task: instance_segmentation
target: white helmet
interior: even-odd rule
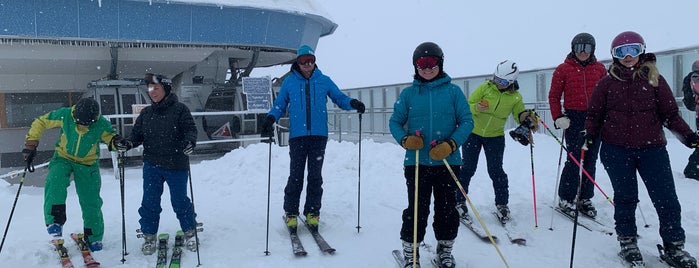
[[[510,84],[515,82],[514,81],[518,78],[519,71],[518,67],[516,63],[510,60],[506,60],[504,61],[499,63],[496,68],[494,75],[497,78],[508,81]]]

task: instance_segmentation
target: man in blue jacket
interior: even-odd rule
[[[358,113],[364,113],[365,105],[360,101],[349,97],[343,93],[331,79],[320,71],[315,63],[316,59],[314,51],[309,45],[302,45],[297,51],[297,58],[291,67],[291,73],[283,82],[277,97],[262,126],[261,136],[270,138],[273,134],[273,125],[288,109],[290,124],[289,146],[290,156],[290,174],[285,188],[284,205],[287,226],[296,227],[299,213],[300,197],[303,188],[305,167],[308,160],[308,180],[306,198],[303,213],[306,218],[307,223],[314,226],[318,225],[323,190],[322,186],[323,180],[321,175],[328,135],[327,108],[327,97],[342,109],[347,110],[356,109]]]

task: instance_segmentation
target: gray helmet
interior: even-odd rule
[[[594,37],[591,34],[582,32],[576,35],[571,41],[571,49],[574,53],[573,47],[578,44],[590,44],[592,47],[592,53],[590,54],[594,53],[596,44]]]
[[[72,112],[73,117],[77,124],[81,125],[88,126],[92,124],[97,121],[100,115],[99,104],[94,99],[88,98],[83,98],[78,101],[75,105]]]

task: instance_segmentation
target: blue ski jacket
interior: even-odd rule
[[[328,125],[327,96],[343,110],[349,110],[353,109],[350,105],[351,98],[341,92],[337,86],[329,77],[325,75],[316,67],[313,72],[310,78],[306,79],[298,70],[292,68],[291,73],[283,82],[277,97],[269,113],[277,120],[288,110],[289,114],[290,128],[290,132],[289,139],[302,136],[328,136]]]
[[[443,161],[437,161],[430,158],[429,154],[431,141],[445,141],[451,138],[455,141],[457,147],[464,143],[472,131],[474,124],[468,102],[462,90],[456,85],[451,83],[451,79],[447,74],[446,76],[429,82],[413,81],[413,85],[404,89],[401,93],[398,100],[394,103],[394,111],[389,122],[390,132],[399,145],[403,137],[409,134],[414,136],[418,129],[423,137],[424,148],[420,149],[419,161],[420,165],[444,165]],[[445,159],[451,165],[462,165],[462,160],[458,148]],[[415,150],[406,150],[404,166],[416,165]]]

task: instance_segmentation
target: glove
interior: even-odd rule
[[[350,102],[350,106],[355,109],[356,109],[358,113],[363,114],[365,111],[365,104],[360,101],[356,99],[352,99]]]
[[[528,109],[530,110],[525,110],[520,113],[518,117],[519,119],[520,125],[524,125],[527,128],[533,132],[535,132],[539,130],[538,121],[534,109]]]
[[[424,145],[423,143],[423,139],[421,136],[411,135],[405,135],[401,140],[401,144],[403,148],[410,150],[417,150],[422,149]]]
[[[25,143],[25,147],[22,151],[22,154],[27,166],[32,166],[34,158],[35,158],[37,150],[38,144],[38,140],[27,140]]]
[[[683,144],[689,148],[695,149],[693,148],[699,148],[699,135],[696,133],[692,133],[684,137],[683,142]]]
[[[195,143],[191,142],[192,141],[187,141],[185,146],[183,150],[183,153],[186,155],[190,155],[192,154],[195,147]]]
[[[274,133],[274,128],[273,124],[274,124],[276,120],[274,116],[270,115],[266,115],[268,116],[262,121],[260,135],[261,133],[261,137],[273,137]]]
[[[513,130],[509,132],[510,136],[516,141],[525,146],[529,145],[532,141],[529,128],[523,123],[522,124]]]
[[[556,129],[560,129],[564,130],[570,127],[570,119],[566,116],[564,115],[559,117],[554,121],[554,126]]]
[[[123,139],[121,136],[117,135],[112,138],[111,143],[111,148],[116,150],[120,152],[125,152],[133,148],[133,146],[132,142],[126,139]]]
[[[482,112],[488,110],[489,106],[489,104],[487,100],[483,99],[481,99],[476,105],[477,110]]]
[[[435,160],[442,160],[449,156],[452,152],[454,152],[457,148],[456,144],[454,140],[450,138],[448,141],[433,142],[433,146],[429,153],[430,157]]]

